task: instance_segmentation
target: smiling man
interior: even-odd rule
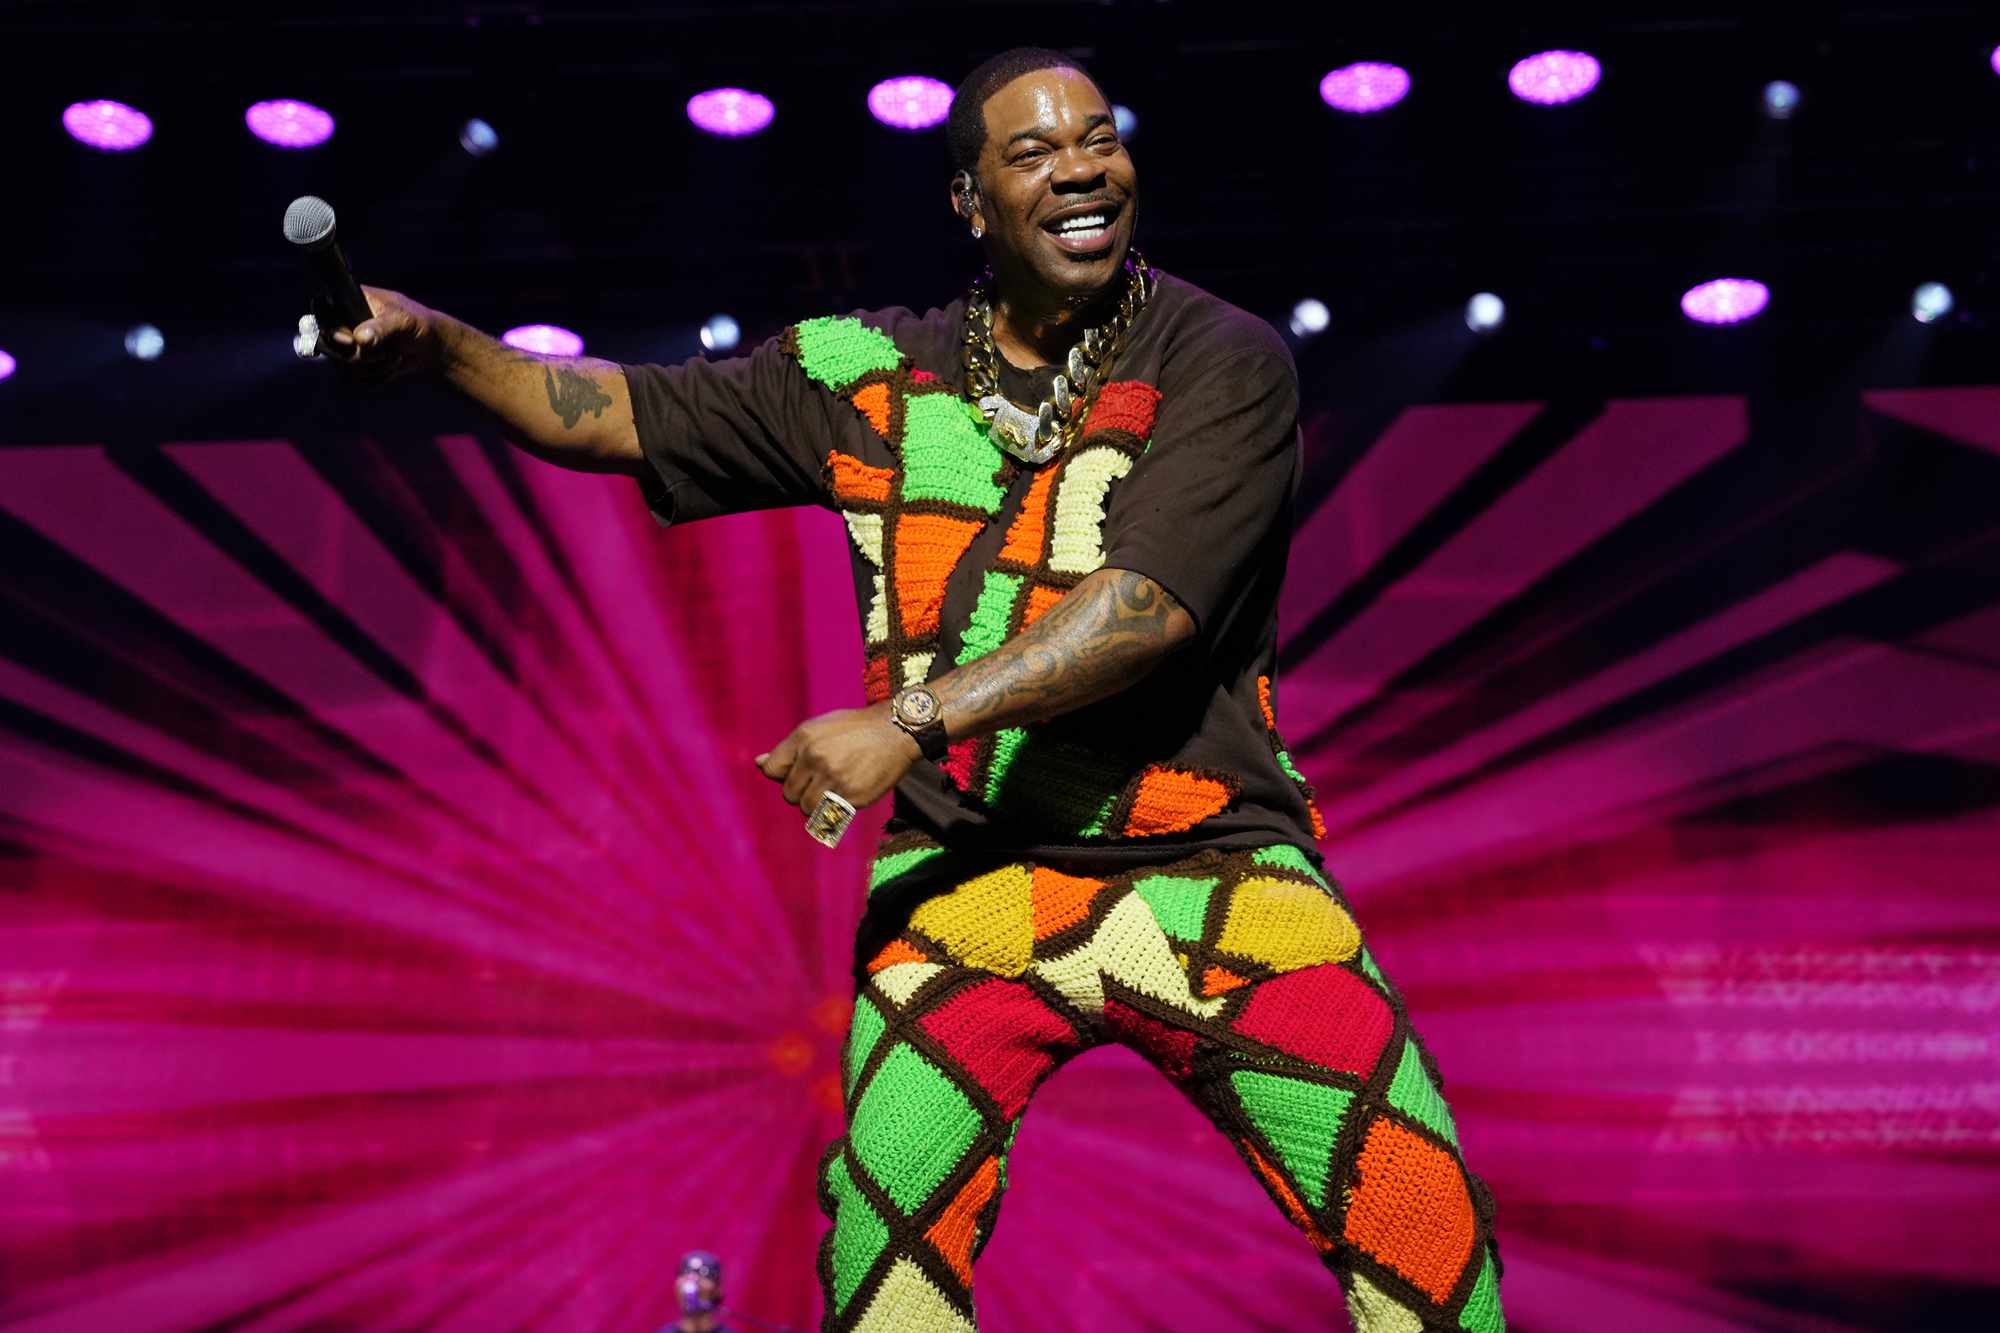
[[[857,942],[855,1008],[844,1061],[847,1131],[820,1162],[819,1195],[831,1221],[819,1256],[827,1329],[971,1329],[973,1262],[993,1233],[1016,1129],[1036,1087],[1072,1055],[1110,1041],[1133,1047],[1194,1101],[1339,1278],[1362,1330],[1501,1330],[1490,1198],[1464,1166],[1436,1070],[1315,849],[1319,816],[1279,737],[1273,705],[1277,611],[1299,464],[1297,380],[1286,348],[1267,323],[1147,264],[1132,245],[1139,214],[1137,174],[1103,94],[1069,56],[1025,47],[986,61],[958,88],[949,123],[952,213],[983,248],[990,270],[960,298],[920,316],[905,308],[803,320],[740,360],[665,367],[526,356],[394,293],[368,291],[377,317],[332,337],[330,353],[365,370],[439,369],[538,455],[574,468],[632,473],[663,524],[780,505],[819,504],[843,514],[863,630],[865,705],[803,721],[756,761],[823,841],[836,841],[855,809],[895,793]]]

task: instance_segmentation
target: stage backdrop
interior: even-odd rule
[[[657,530],[628,480],[571,475],[469,438],[15,444],[0,453],[0,841],[0,1323],[26,1329],[649,1329],[667,1321],[677,1254],[714,1248],[741,1310],[795,1328],[815,1321],[813,1161],[837,1128],[836,1065],[868,832],[825,853],[750,765],[799,718],[859,700],[855,617],[838,520],[813,510]],[[1369,422],[1315,415],[1287,602],[1279,720],[1325,806],[1328,856],[1441,1064],[1470,1158],[1497,1195],[1508,1314],[1531,1333],[1961,1327],[2000,1298],[1991,1213],[2000,1171],[2000,783],[2000,388],[1870,393],[1831,422],[1729,397],[1421,405]],[[1344,1328],[1336,1285],[1211,1130],[1142,1064],[1098,1051],[1056,1076],[1025,1121],[1001,1226],[978,1276],[987,1329]]]

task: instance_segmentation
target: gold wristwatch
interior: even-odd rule
[[[891,698],[891,717],[895,724],[912,737],[926,759],[937,761],[945,756],[949,743],[942,715],[942,705],[936,694],[923,685],[912,685]]]

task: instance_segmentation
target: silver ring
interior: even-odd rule
[[[293,350],[300,359],[310,359],[318,354],[318,347],[320,332],[315,315],[307,314],[299,320],[298,333],[293,340]]]
[[[857,809],[842,796],[829,790],[806,818],[806,830],[809,836],[829,848],[837,847]]]

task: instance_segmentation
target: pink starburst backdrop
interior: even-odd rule
[[[800,717],[858,700],[856,625],[838,521],[823,512],[763,513],[662,533],[626,481],[564,473],[470,436],[335,444],[278,440],[6,448],[0,670],[0,1324],[27,1329],[249,1328],[646,1329],[668,1322],[674,1260],[695,1245],[721,1253],[738,1308],[798,1328],[815,1322],[813,1160],[837,1128],[837,1062],[868,829],[831,855],[806,838],[749,761]],[[1469,1155],[1496,1193],[1511,1325],[1531,1331],[1911,1328],[1989,1307],[1999,1281],[1987,1226],[2000,1144],[2000,907],[1992,893],[2000,744],[2000,388],[1874,393],[1843,435],[1798,452],[1735,397],[1410,406],[1379,426],[1315,417],[1286,603],[1279,721],[1326,808],[1329,858],[1440,1061]],[[1055,1077],[1025,1120],[1001,1226],[978,1275],[986,1328],[1345,1327],[1334,1282],[1207,1125],[1136,1059],[1102,1050]]]

